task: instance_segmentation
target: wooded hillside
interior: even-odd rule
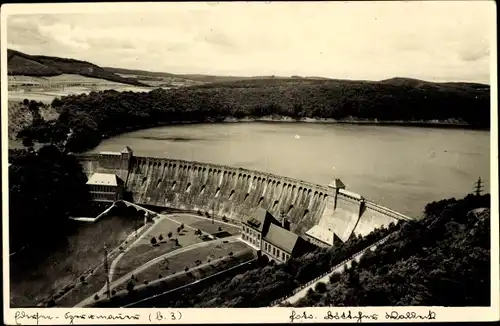
[[[158,89],[145,93],[107,91],[67,96],[53,101],[52,106],[61,113],[57,122],[50,126],[38,125],[36,129],[28,128],[20,133],[21,137],[37,139],[54,137],[59,138],[73,129],[73,135],[68,144],[69,150],[76,152],[89,149],[97,145],[103,137],[119,134],[129,130],[174,123],[182,121],[196,122],[221,121],[227,118],[260,117],[272,115],[287,116],[293,118],[312,118],[344,120],[393,121],[430,121],[437,120],[463,124],[480,128],[489,128],[490,116],[490,98],[488,86],[473,84],[437,84],[420,81],[402,82],[398,80],[378,82],[331,80],[283,79],[263,79],[210,84],[166,90]]]

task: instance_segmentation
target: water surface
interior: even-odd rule
[[[105,140],[91,152],[106,151],[118,151],[128,144],[138,156],[165,157],[228,165],[278,174],[314,183],[326,185],[335,177],[339,178],[346,184],[347,188],[383,205],[407,214],[420,215],[426,203],[450,197],[462,197],[471,192],[478,176],[487,181],[485,189],[489,191],[490,159],[490,133],[483,131],[431,128],[334,124],[251,122],[193,125],[184,125],[154,128],[132,132]]]

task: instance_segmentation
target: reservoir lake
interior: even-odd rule
[[[490,133],[486,131],[433,128],[317,123],[252,122],[224,123],[183,125],[151,128],[127,133],[104,140],[90,152],[109,151],[119,151],[129,145],[137,156],[164,157],[239,167],[286,176],[326,186],[334,178],[339,178],[347,185],[346,189],[357,193],[384,206],[415,217],[420,217],[427,203],[451,197],[461,198],[472,192],[474,184],[480,176],[485,182],[484,191],[489,192],[490,180]]]

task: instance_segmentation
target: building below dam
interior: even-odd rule
[[[412,218],[377,204],[364,198],[360,195],[347,190],[341,180],[335,179],[330,184],[323,186],[281,176],[246,169],[199,162],[160,158],[135,156],[130,148],[126,147],[122,152],[103,152],[95,154],[82,154],[77,157],[89,179],[95,174],[112,174],[123,181],[123,187],[131,194],[133,202],[139,205],[149,205],[170,208],[207,212],[212,215],[243,221],[255,212],[257,208],[263,208],[274,216],[286,217],[289,230],[302,236],[319,246],[330,246],[336,241],[346,242],[353,235],[366,235],[376,228],[403,220],[411,220]]]

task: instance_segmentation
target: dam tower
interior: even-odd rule
[[[125,146],[125,147],[120,153],[120,171],[122,171],[122,175],[120,176],[125,181],[125,185],[127,183],[128,175],[131,167],[131,163],[133,155],[133,151],[132,150],[129,146]]]
[[[345,189],[346,187],[345,185],[340,179],[336,178],[327,186],[333,190],[334,205],[333,210],[334,208],[334,211],[337,206],[337,200],[340,188],[341,189]]]

